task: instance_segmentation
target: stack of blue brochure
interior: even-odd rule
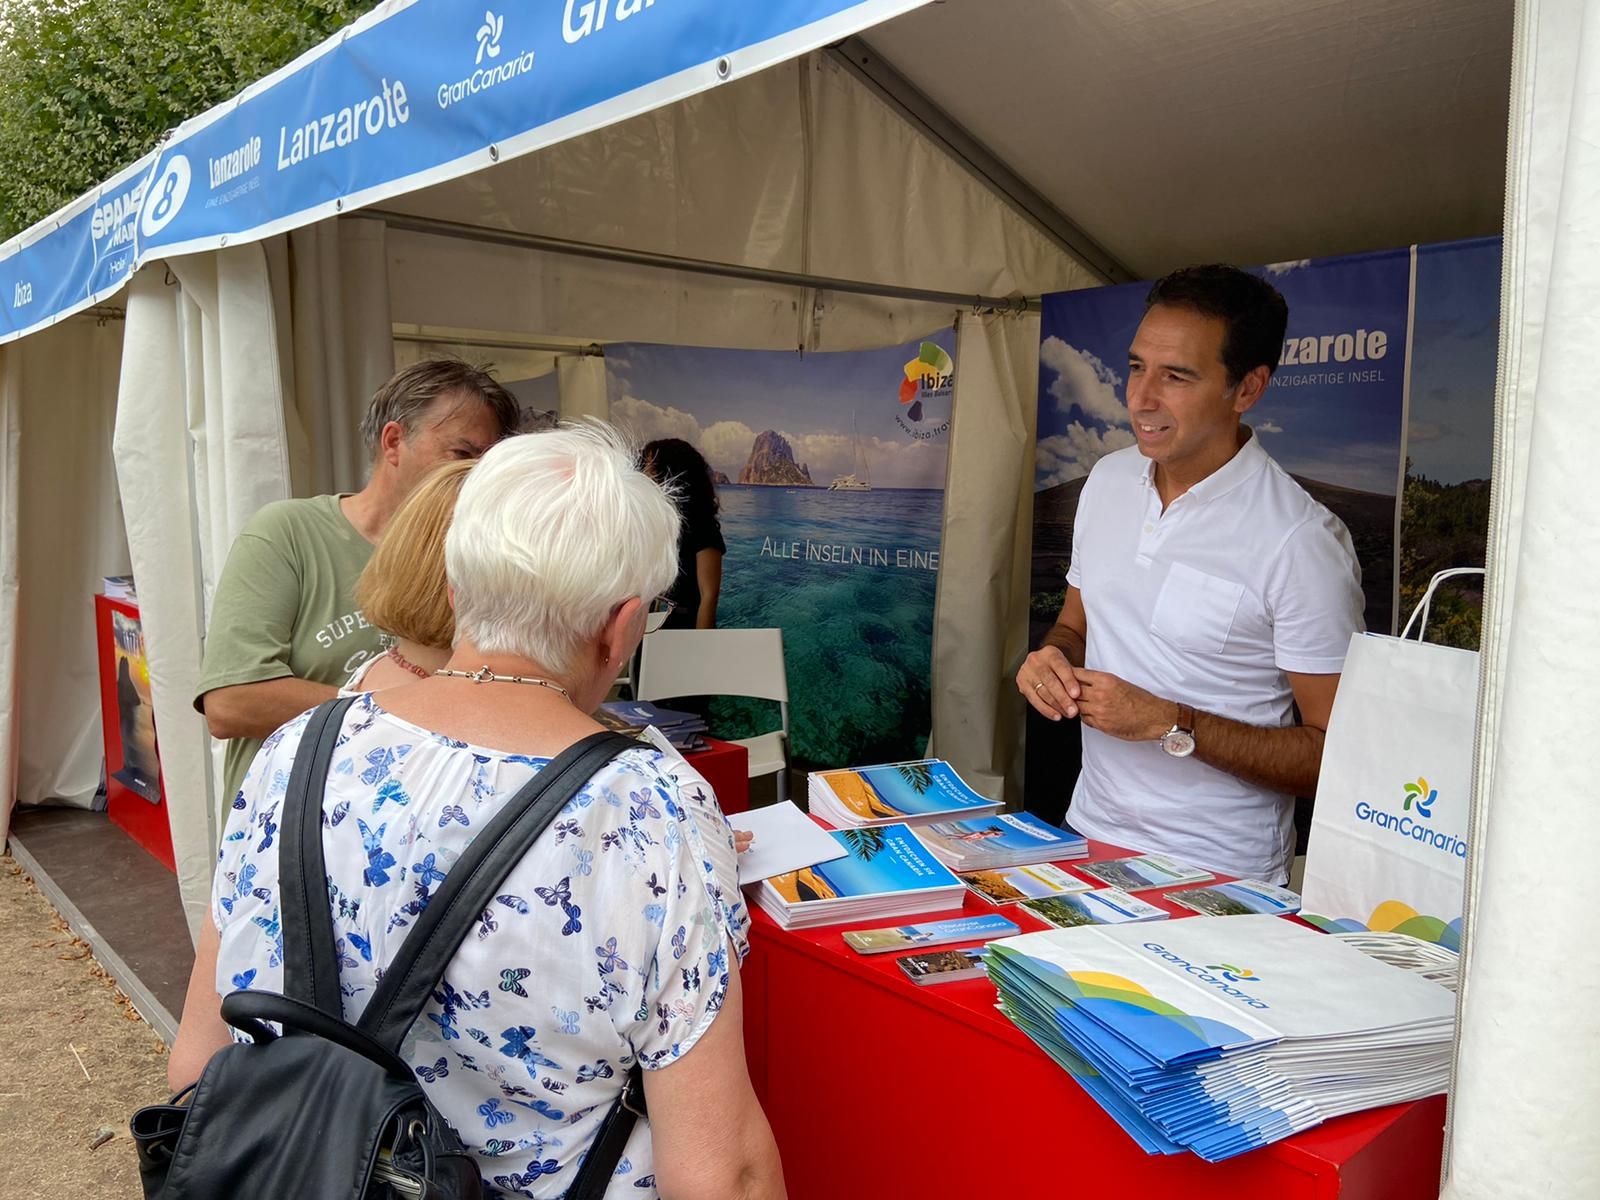
[[[1354,945],[1272,916],[1196,917],[1155,926],[1098,925],[1028,934],[991,943],[986,961],[1004,1013],[1071,1074],[1148,1153],[1171,1154],[1189,1150],[1213,1162],[1270,1143],[1340,1114],[1443,1092],[1447,1086],[1455,1004],[1451,990],[1410,970],[1370,957]]]

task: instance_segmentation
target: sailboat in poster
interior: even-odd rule
[[[829,486],[829,491],[850,491],[863,492],[872,490],[869,466],[861,448],[856,416],[852,413],[853,448],[852,467],[859,467],[861,472],[859,476],[854,472],[836,477]]]

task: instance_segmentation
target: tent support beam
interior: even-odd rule
[[[999,297],[915,288],[719,262],[580,242],[542,235],[472,225],[378,209],[364,209],[358,215],[383,220],[390,229],[645,267],[736,279],[751,282],[952,306],[956,308],[1018,312],[1035,311],[1040,305],[1037,297]]]
[[[851,37],[827,50],[831,57],[1016,211],[1107,283],[1126,283],[1143,278],[1128,268],[890,65],[860,37]]]
[[[427,344],[469,346],[478,348],[519,350],[560,355],[604,357],[604,349],[599,343],[577,344],[563,344],[521,340],[510,338],[456,337],[410,332],[393,332],[391,336],[395,342]]]

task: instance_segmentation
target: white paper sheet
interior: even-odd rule
[[[754,833],[755,840],[750,849],[739,856],[738,878],[741,887],[786,872],[846,856],[846,851],[818,825],[791,801],[730,815],[727,819],[734,829]]]

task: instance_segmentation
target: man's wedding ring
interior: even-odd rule
[[[1044,685],[1041,680],[1041,682],[1037,682],[1033,685],[1036,691],[1042,692]]]

